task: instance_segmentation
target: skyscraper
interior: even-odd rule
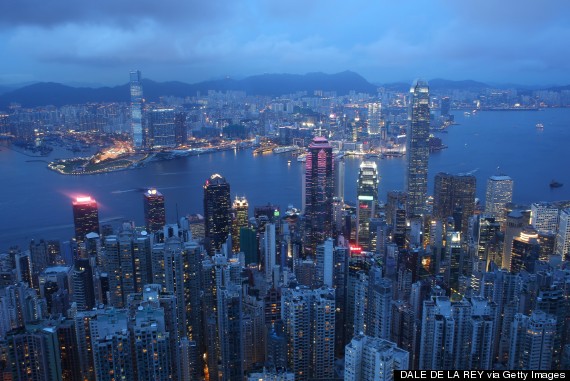
[[[240,197],[236,196],[233,202],[232,208],[234,213],[234,219],[232,225],[232,236],[233,252],[239,252],[240,248],[240,228],[248,228],[248,203],[246,197]]]
[[[78,197],[72,202],[75,231],[75,237],[78,242],[83,242],[87,233],[94,232],[99,234],[99,222],[97,202],[89,196],[84,196]]]
[[[315,137],[310,145],[306,160],[305,175],[305,209],[304,211],[306,223],[306,239],[305,246],[308,253],[314,254],[316,246],[332,235],[332,219],[333,217],[332,208],[334,188],[333,177],[333,160],[332,147],[326,138],[322,137]]]
[[[171,108],[156,108],[148,113],[148,129],[147,146],[152,149],[171,148],[176,147],[176,133],[175,110]]]
[[[205,229],[206,241],[205,239],[206,248],[209,254],[213,255],[216,250],[220,250],[221,246],[227,239],[230,232],[231,224],[231,211],[230,186],[226,179],[219,174],[214,174],[205,182],[204,189],[204,209]]]
[[[428,83],[423,80],[416,80],[413,84],[410,90],[410,101],[408,118],[406,156],[407,162],[406,182],[407,200],[407,212],[409,216],[418,215],[423,215],[426,211],[427,183],[427,179],[429,152],[429,133],[430,119],[429,90]]]
[[[360,166],[359,174],[357,182],[357,198],[358,202],[357,209],[357,244],[361,246],[364,250],[368,250],[370,246],[370,219],[375,217],[378,212],[378,190],[379,178],[376,163],[371,161],[363,161]]]
[[[135,149],[139,149],[143,148],[142,112],[142,101],[143,93],[141,75],[141,71],[130,71],[130,83],[131,105],[131,127],[133,139],[133,146]]]
[[[455,220],[455,226],[465,235],[468,229],[468,222],[470,217],[474,214],[476,185],[476,178],[472,175],[453,175],[441,172],[435,176],[434,185],[434,194],[433,217],[444,220],[451,216],[455,216],[459,211],[461,216],[460,221]]]
[[[157,190],[153,188],[149,188],[143,195],[144,205],[144,213],[146,229],[150,232],[154,232],[158,231],[162,229],[166,223],[165,213],[164,196]]]
[[[486,192],[485,213],[495,218],[495,221],[503,224],[506,220],[506,204],[512,202],[513,181],[509,176],[502,175],[498,176],[492,176],[488,179],[487,184]]]

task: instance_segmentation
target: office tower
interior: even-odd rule
[[[78,311],[91,310],[95,305],[94,281],[92,268],[88,259],[76,259],[71,275],[71,282],[73,289],[73,301],[76,303]]]
[[[456,227],[460,224],[460,231],[465,235],[467,234],[469,218],[474,214],[475,204],[476,182],[475,176],[469,175],[453,175],[441,172],[435,176],[434,185],[434,195],[433,216],[438,219],[444,220],[451,216],[457,211],[461,211],[461,221],[455,221]]]
[[[316,254],[315,269],[315,279],[313,283],[315,286],[320,287],[324,285],[328,287],[333,287],[333,274],[334,266],[333,259],[334,244],[332,238],[327,238],[323,243],[317,246]]]
[[[559,220],[559,224],[556,237],[555,251],[556,255],[561,256],[563,260],[570,260],[570,253],[569,255],[570,248],[570,209],[564,209],[560,211]]]
[[[97,314],[95,319],[89,319],[89,328],[91,336],[92,353],[94,362],[94,371],[97,381],[111,381],[119,379],[130,380],[135,380],[135,367],[132,342],[132,334],[128,327],[129,318],[125,310],[121,310],[109,309]]]
[[[214,174],[205,182],[204,189],[204,200],[205,240],[205,245],[209,255],[213,255],[215,251],[221,250],[221,245],[227,240],[227,238],[230,233],[231,223],[231,212],[230,187],[225,178],[218,174]]]
[[[139,71],[130,71],[130,84],[131,106],[131,128],[132,132],[133,148],[138,149],[143,149],[144,141],[142,125],[142,108],[143,94],[141,72]]]
[[[392,381],[394,370],[409,370],[409,353],[399,348],[395,343],[385,340],[359,334],[354,337],[345,349],[345,358],[344,381]]]
[[[161,192],[154,188],[150,188],[143,195],[145,224],[146,228],[149,233],[153,233],[162,229],[166,223],[165,210],[164,197]]]
[[[240,246],[239,251],[244,253],[245,257],[245,264],[248,265],[254,263],[259,263],[258,252],[257,235],[255,229],[246,227],[240,229]]]
[[[524,225],[525,227],[525,219],[522,213],[518,210],[514,210],[507,215],[506,225],[504,239],[503,257],[502,266],[503,268],[510,269],[511,263],[511,255],[512,251],[513,239],[519,235],[522,231]]]
[[[407,197],[405,192],[397,191],[389,191],[387,194],[387,201],[385,211],[386,217],[386,221],[388,225],[393,226],[396,220],[396,211],[400,209],[405,209],[406,201]]]
[[[494,257],[491,245],[500,230],[500,226],[498,222],[496,222],[495,218],[487,215],[479,215],[477,219],[475,235],[476,239],[476,252],[473,264],[472,287],[476,290],[480,289],[478,284],[481,278],[481,274],[489,269],[489,265],[497,259]]]
[[[332,207],[334,187],[333,178],[333,159],[332,148],[326,138],[322,137],[315,137],[309,146],[306,160],[305,171],[305,208],[304,212],[306,224],[305,229],[305,247],[308,254],[314,255],[317,245],[321,243],[327,238],[332,236]]]
[[[508,368],[514,370],[550,370],[552,364],[554,344],[556,333],[556,320],[553,316],[541,311],[534,311],[529,317],[519,313],[515,315],[511,330],[511,338]]]
[[[99,220],[97,202],[89,196],[78,197],[72,202],[75,233],[75,239],[79,242],[84,242],[86,234],[93,232],[99,234]]]
[[[406,153],[407,168],[406,177],[407,209],[408,216],[423,215],[426,211],[427,185],[429,150],[429,137],[430,117],[429,88],[427,82],[422,80],[416,80],[412,85],[410,92],[410,99],[408,117]]]
[[[375,217],[379,213],[378,198],[378,193],[379,177],[376,163],[371,161],[363,161],[360,165],[359,174],[357,182],[357,245],[361,246],[363,250],[368,251],[370,246],[370,219]]]
[[[527,227],[522,230],[518,237],[515,237],[512,242],[510,265],[510,271],[514,273],[518,273],[524,270],[528,272],[533,272],[534,268],[534,262],[537,261],[540,255],[540,248],[538,240],[538,235],[536,231],[530,227]]]
[[[558,230],[559,212],[560,212],[558,207],[550,203],[546,202],[539,202],[531,204],[531,219],[530,223],[536,230],[540,232],[545,231],[550,231],[555,232]]]
[[[247,228],[249,224],[248,213],[248,203],[246,197],[240,197],[236,196],[233,202],[232,208],[234,215],[234,219],[232,223],[232,243],[234,252],[240,252],[240,230],[243,228]]]
[[[381,102],[373,102],[367,104],[367,123],[368,131],[367,131],[369,135],[379,135],[381,127]]]
[[[440,112],[441,116],[449,116],[450,114],[451,101],[449,96],[448,98],[447,96],[441,98],[441,107]]]
[[[29,324],[24,328],[17,329],[9,332],[6,338],[8,353],[8,360],[12,367],[12,379],[17,380],[31,380],[62,381],[62,373],[59,346],[56,327],[41,323]]]
[[[508,176],[500,175],[498,176],[491,176],[487,181],[485,208],[485,214],[489,215],[502,225],[506,219],[506,204],[512,202],[513,184],[513,180]]]
[[[146,144],[149,148],[154,149],[174,148],[176,146],[175,125],[175,110],[171,108],[157,108],[152,110],[148,114],[148,135]]]

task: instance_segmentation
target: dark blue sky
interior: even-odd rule
[[[408,81],[416,77],[479,80],[489,82],[536,84],[570,84],[570,3],[566,0],[538,1],[532,0],[410,0],[406,1],[362,0],[343,1],[329,0],[237,0],[233,1],[211,0],[99,0],[86,2],[74,0],[5,0],[0,2],[0,84],[42,81],[118,84],[127,82],[129,69],[140,68],[146,78],[192,82],[224,76],[242,77],[255,74],[280,72],[301,73],[320,71],[332,73],[351,69],[376,82]]]

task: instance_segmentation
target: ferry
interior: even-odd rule
[[[563,183],[558,182],[554,180],[552,180],[550,184],[549,183],[550,188],[558,188],[563,186]]]
[[[307,154],[305,153],[306,154],[302,154],[298,156],[297,157],[297,161],[300,162],[306,162],[306,158]]]
[[[537,123],[536,125],[536,129],[538,130],[542,130],[544,129],[544,125],[541,123]]]

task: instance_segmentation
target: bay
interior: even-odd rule
[[[221,152],[152,163],[139,169],[87,176],[64,176],[47,169],[45,162],[38,161],[0,144],[0,252],[13,245],[26,246],[31,239],[51,239],[68,240],[73,235],[72,198],[77,195],[90,195],[98,201],[101,220],[116,223],[123,220],[135,221],[138,226],[143,224],[142,190],[153,185],[165,195],[167,222],[175,222],[178,216],[203,212],[203,184],[212,173],[221,173],[230,184],[232,196],[245,196],[249,202],[251,215],[254,207],[271,203],[285,210],[289,204],[301,208],[301,185],[302,165],[288,154],[253,156],[251,150]],[[514,179],[514,202],[526,204],[536,201],[550,201],[570,199],[570,109],[548,109],[544,111],[508,111],[480,112],[470,117],[456,111],[457,125],[451,126],[445,134],[437,134],[449,148],[431,155],[429,165],[429,194],[433,193],[433,178],[437,172],[463,173],[472,172],[477,178],[477,195],[483,203],[487,178],[494,174],[505,173]],[[405,158],[377,160],[381,177],[380,194],[384,200],[388,190],[404,190]],[[361,157],[346,157],[345,197],[349,202],[356,199],[356,181]],[[564,184],[563,188],[551,189],[548,185],[554,179]],[[54,151],[49,159],[62,156],[61,152]],[[537,122],[545,126],[542,131],[536,129]]]

